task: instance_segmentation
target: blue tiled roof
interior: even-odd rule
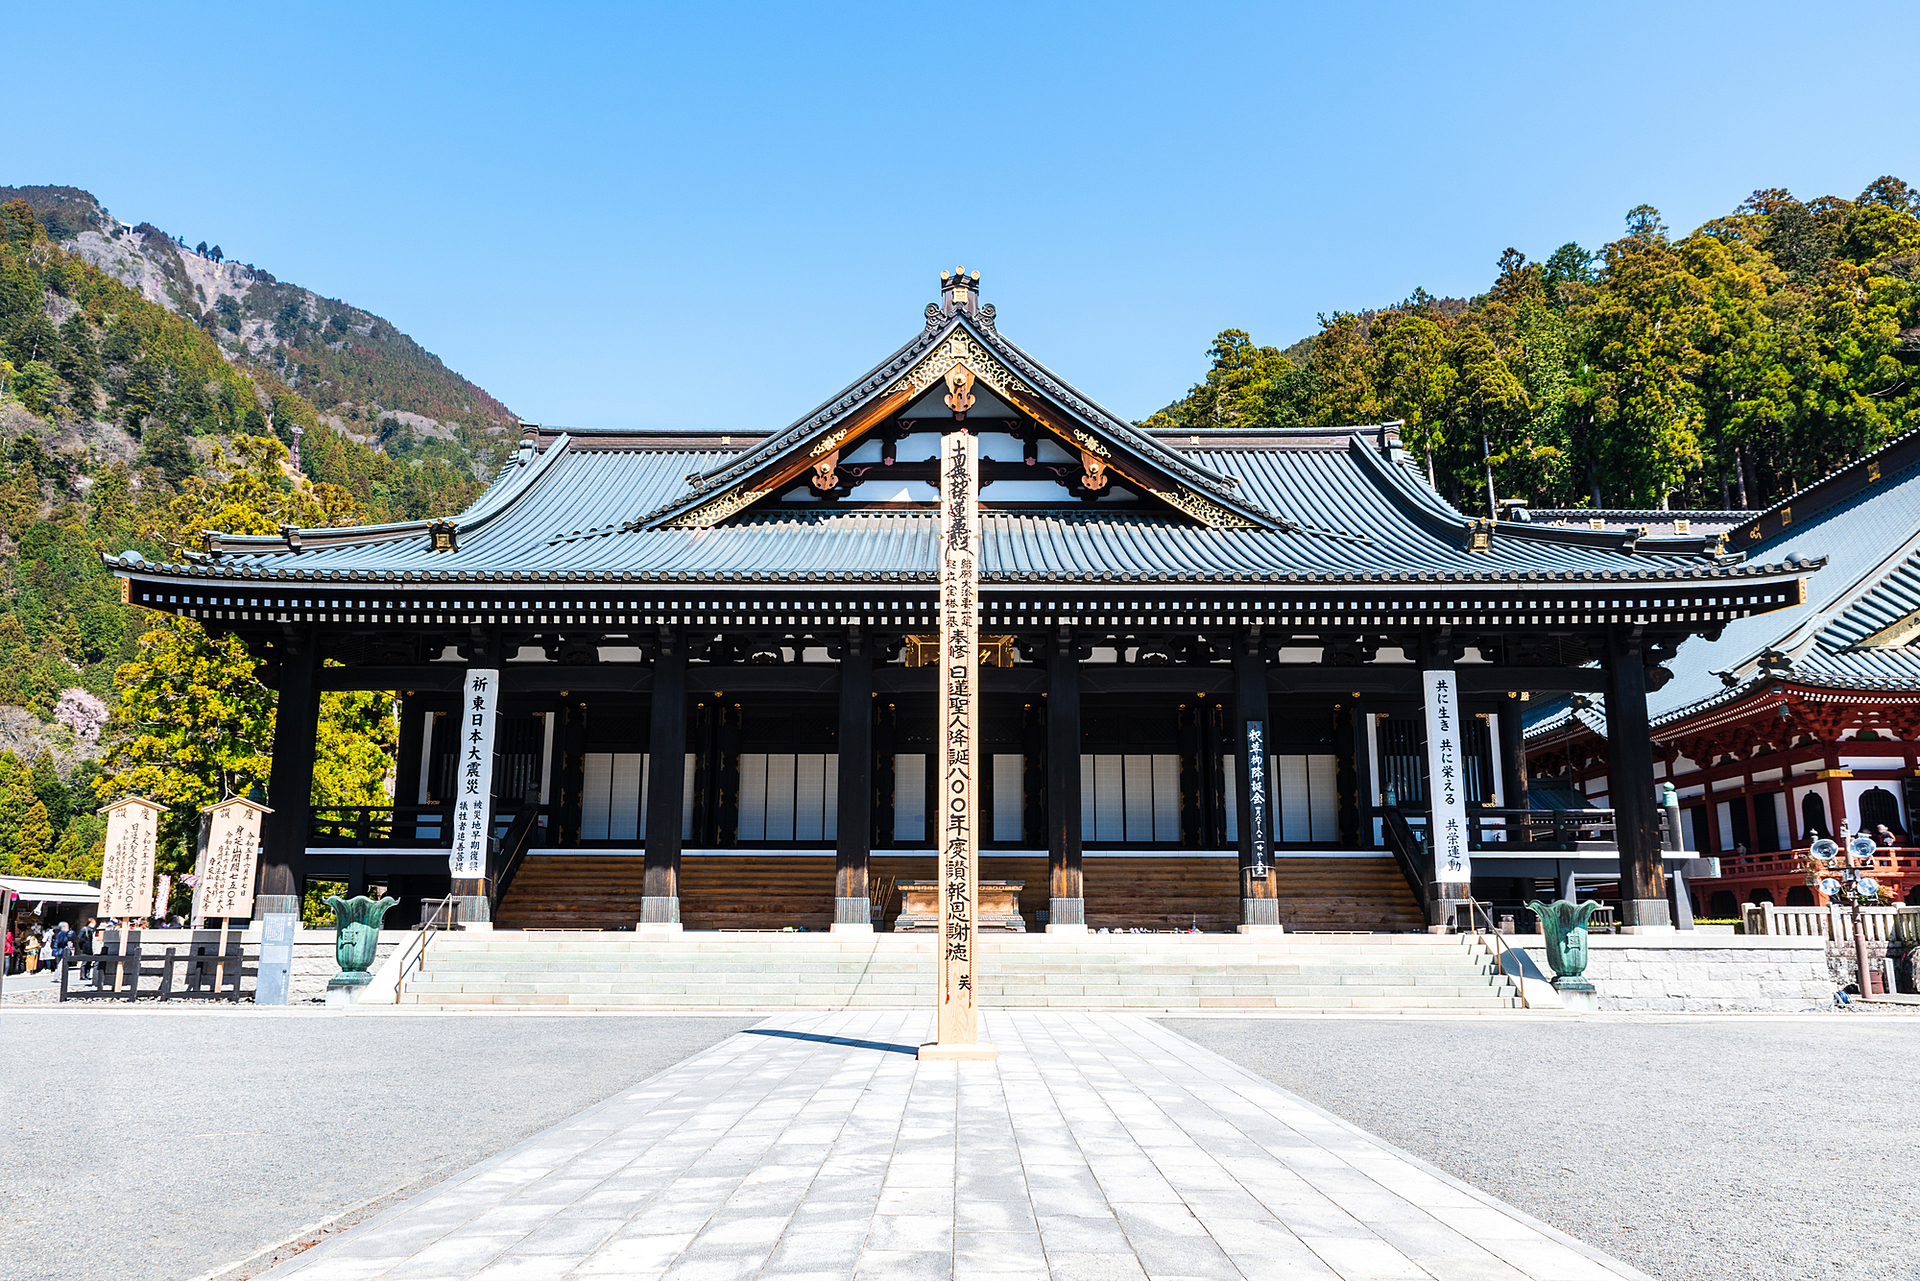
[[[1702,554],[1650,554],[1618,535],[1501,525],[1487,553],[1467,551],[1468,520],[1429,489],[1417,471],[1385,459],[1358,434],[1343,449],[1195,448],[1194,460],[1206,469],[1238,478],[1250,501],[1298,523],[1296,529],[1219,531],[1147,505],[1081,505],[1064,496],[1060,508],[987,510],[983,571],[990,580],[1012,574],[1067,580],[1108,571],[1152,575],[1391,575],[1420,572],[1552,580],[1584,576],[1729,576],[1755,571],[1726,568]],[[869,509],[761,506],[711,529],[630,528],[632,516],[689,491],[688,478],[733,456],[719,449],[597,447],[591,433],[562,436],[539,455],[526,448],[475,507],[455,518],[460,548],[451,554],[432,551],[426,522],[364,530],[302,531],[297,554],[281,538],[221,538],[218,564],[228,569],[279,568],[306,579],[353,571],[505,574],[509,578],[615,573],[713,578],[803,571],[869,578],[934,572],[937,515],[931,508]]]
[[[1648,698],[1654,727],[1679,723],[1706,710],[1745,699],[1765,687],[1785,682],[1814,688],[1920,692],[1920,648],[1908,645],[1858,648],[1863,640],[1920,611],[1920,464],[1911,465],[1744,550],[1754,562],[1782,561],[1792,556],[1825,561],[1821,571],[1806,578],[1806,603],[1730,622],[1716,641],[1697,636],[1686,640],[1668,666],[1674,678]],[[1563,699],[1530,713],[1526,733],[1535,738],[1563,731],[1570,711]],[[1577,714],[1583,724],[1604,735],[1603,699],[1593,696],[1594,709]],[[1792,661],[1786,675],[1762,669],[1760,657],[1769,650],[1783,653]],[[1763,512],[1811,505],[1806,491]],[[1717,672],[1734,677],[1730,686]],[[1856,472],[1866,460],[1848,466]]]

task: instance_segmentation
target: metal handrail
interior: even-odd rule
[[[1524,1010],[1531,1008],[1526,994],[1524,973],[1516,963],[1512,971],[1508,971],[1502,957],[1516,952],[1494,926],[1491,903],[1483,903],[1470,897],[1462,900],[1467,907],[1469,931],[1477,942],[1485,943],[1476,919],[1476,912],[1483,913],[1487,918],[1488,932],[1494,941],[1497,969],[1504,975],[1511,973]]]
[[[410,975],[422,969],[432,935],[439,928],[452,929],[452,917],[458,899],[450,895],[441,900],[423,899],[422,935],[419,946],[396,979],[395,994],[397,1001],[404,988],[404,984]],[[447,922],[445,926],[437,926],[438,914],[428,905],[440,903],[440,910],[446,914]]]
[[[1423,867],[1424,843],[1415,838],[1402,810],[1397,807],[1387,807],[1380,810],[1387,845],[1418,904],[1424,904],[1428,901],[1427,882]]]
[[[499,840],[498,853],[500,860],[489,887],[490,908],[497,909],[503,900],[532,842],[532,836],[540,816],[546,808],[536,800],[523,805]]]

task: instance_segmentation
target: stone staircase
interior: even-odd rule
[[[983,1005],[1005,1008],[1041,1007],[1149,1011],[1500,1011],[1520,1005],[1517,989],[1473,939],[1421,934],[1119,935],[1009,937],[985,941],[979,983]],[[400,1003],[447,1008],[562,1007],[581,1009],[899,1008],[933,1002],[932,940],[926,936],[881,934],[855,938],[822,934],[689,933],[666,939],[643,939],[630,932],[499,931],[435,935],[420,973],[405,980]]]

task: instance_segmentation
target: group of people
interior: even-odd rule
[[[42,968],[55,968],[63,956],[82,967],[82,977],[90,976],[98,927],[96,918],[89,918],[77,930],[64,921],[50,928],[40,923],[9,926],[4,935],[4,968],[6,974],[31,974]]]

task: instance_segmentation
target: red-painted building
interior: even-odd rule
[[[1877,860],[1876,878],[1901,901],[1920,903],[1920,844],[1914,837],[1914,806],[1920,803],[1920,497],[1920,433],[1911,433],[1725,532],[1727,547],[1753,559],[1822,562],[1799,606],[1729,623],[1718,637],[1689,639],[1668,665],[1674,676],[1649,697],[1656,779],[1677,789],[1688,848],[1720,858],[1723,876],[1691,884],[1696,914],[1724,919],[1748,902],[1817,903],[1825,900],[1805,883],[1804,852],[1816,837],[1886,828],[1893,839]],[[1553,792],[1553,779],[1599,808],[1610,805],[1603,699],[1574,697],[1542,706],[1528,719],[1528,769],[1537,789]]]

